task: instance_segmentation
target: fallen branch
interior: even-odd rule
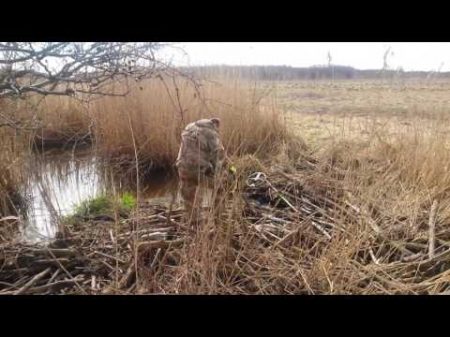
[[[50,272],[51,268],[47,268],[42,272],[36,275],[28,282],[21,288],[15,293],[15,295],[19,295],[24,293],[26,291],[37,282],[40,280]]]
[[[429,225],[429,250],[428,255],[430,260],[433,259],[435,252],[435,222],[437,206],[437,202],[438,201],[434,200],[431,207],[428,225]]]

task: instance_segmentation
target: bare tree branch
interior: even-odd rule
[[[161,46],[157,43],[126,43],[110,42],[104,43],[100,42],[90,43],[57,43],[53,42],[45,43],[7,42],[9,43],[0,43],[0,65],[4,65],[0,70],[0,98],[20,95],[31,92],[47,95],[63,95],[65,91],[60,90],[57,84],[63,83],[70,86],[73,91],[69,94],[77,93],[106,94],[95,89],[101,84],[111,80],[118,80],[128,77],[140,80],[168,70],[168,66],[160,61],[156,60],[155,53]],[[85,84],[91,89],[86,89]]]
[[[0,42],[0,101],[9,98],[25,98],[28,94],[41,95],[73,96],[78,99],[84,100],[99,96],[123,96],[128,93],[129,87],[119,93],[113,90],[110,84],[115,81],[120,81],[131,78],[138,82],[146,78],[165,76],[187,76],[159,59],[156,52],[166,45],[159,43],[137,43],[103,42],[82,43],[70,42]],[[21,124],[0,112],[0,127],[5,125],[17,128]],[[193,78],[187,78],[194,83]]]

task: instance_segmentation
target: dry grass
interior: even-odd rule
[[[10,130],[0,129],[0,217],[3,215],[10,215],[14,210],[14,204],[19,200],[18,187],[22,180],[23,156],[23,148],[19,148],[14,141],[14,132]]]
[[[19,187],[23,180],[24,158],[27,152],[15,142],[15,133],[11,130],[0,128],[0,243],[8,240],[15,236],[18,229],[18,223],[16,218],[18,206],[23,204],[24,196],[19,193]]]
[[[262,205],[244,205],[238,197],[230,201],[228,217],[221,221],[210,217],[192,243],[170,253],[180,257],[178,266],[162,266],[152,274],[149,291],[168,293],[278,294],[433,294],[448,291],[450,286],[448,274],[450,203],[450,175],[447,168],[450,162],[449,151],[442,146],[441,139],[433,133],[418,134],[414,133],[393,139],[373,140],[373,144],[362,144],[344,141],[329,148],[307,169],[305,160],[286,166],[263,169],[274,188],[265,185],[259,189],[257,196],[266,198]],[[277,206],[277,189],[294,207]],[[434,236],[436,247],[430,252],[430,241]],[[430,222],[436,223],[430,235]]]
[[[436,294],[450,290],[448,257],[450,253],[450,162],[447,97],[444,91],[450,84],[446,82],[426,83],[420,82],[390,83],[348,81],[331,84],[315,82],[281,83],[276,91],[280,108],[286,112],[287,131],[273,102],[258,98],[262,91],[230,86],[205,85],[202,92],[209,100],[202,102],[187,85],[179,83],[179,92],[185,123],[201,117],[217,116],[222,118],[224,142],[235,157],[240,177],[231,184],[226,213],[219,219],[206,212],[206,220],[196,233],[189,233],[178,217],[174,221],[183,244],[146,249],[140,256],[127,242],[146,245],[150,239],[137,236],[121,242],[120,250],[129,260],[102,280],[104,286],[115,292],[258,294]],[[170,89],[173,101],[160,82],[149,82],[129,97],[99,100],[91,107],[96,143],[101,153],[110,158],[121,156],[132,163],[136,146],[139,160],[151,168],[171,166],[177,153],[182,122],[174,88]],[[171,223],[167,218],[167,210],[157,210],[146,217],[143,208],[127,224],[134,228],[152,228]],[[121,290],[117,280],[126,276],[127,267],[138,265],[138,282]],[[109,256],[116,250],[108,227],[101,227],[105,234],[94,248],[110,246]],[[265,172],[266,178],[253,187],[246,185],[247,178],[255,171]],[[305,138],[310,150],[302,146],[302,141],[290,135],[292,130]],[[117,223],[112,223],[114,230],[121,231]]]
[[[318,98],[328,100],[330,91],[335,97],[334,104],[330,104],[331,111],[324,115],[289,110],[281,97],[279,102],[287,109],[293,130],[306,137],[314,149],[315,161],[312,168],[306,165],[305,156],[295,160],[282,153],[272,161],[272,167],[256,168],[269,174],[269,179],[276,188],[286,194],[300,214],[290,215],[288,209],[269,208],[250,216],[246,212],[238,198],[228,204],[234,211],[223,224],[214,219],[207,222],[205,227],[194,239],[195,243],[184,246],[178,253],[182,261],[178,267],[159,270],[153,275],[151,291],[175,293],[250,293],[269,294],[280,293],[337,294],[433,294],[448,291],[450,286],[447,258],[449,254],[450,192],[448,115],[442,90],[449,83],[438,83],[424,86],[420,83],[400,88],[389,86],[383,83],[353,83],[343,82],[330,87],[326,82],[319,90],[311,83],[305,85],[309,94],[294,103],[306,107]],[[323,227],[329,233],[331,240],[305,220],[311,212],[304,214],[309,207],[326,217]],[[310,205],[311,195],[322,196],[328,193],[336,206],[331,207],[317,201]],[[356,96],[334,95],[349,87],[358,92]],[[307,133],[318,120],[316,138]],[[395,107],[403,104],[406,113],[398,113]],[[378,96],[378,106],[369,96]],[[323,127],[324,121],[329,121],[332,127]],[[354,110],[346,110],[355,101]]]
[[[10,214],[12,205],[10,196],[13,195],[18,182],[14,173],[14,169],[11,168],[11,164],[5,164],[13,161],[12,159],[8,158],[6,154],[4,153],[0,156],[0,160],[4,161],[4,164],[0,164],[0,216]]]
[[[261,86],[273,87],[277,94],[280,109],[285,111],[290,125],[306,139],[309,144],[326,143],[333,140],[354,138],[365,141],[372,137],[374,133],[388,131],[391,135],[403,130],[412,133],[414,127],[420,130],[429,130],[434,128],[434,124],[448,121],[450,113],[449,102],[450,98],[446,93],[450,86],[450,81],[439,81],[429,83],[423,80],[409,80],[403,83],[379,81],[341,81],[332,83],[323,81],[313,82],[294,82],[266,83]]]
[[[37,107],[37,116],[42,126],[34,131],[34,136],[32,140],[37,148],[53,146],[60,147],[69,147],[77,143],[86,142],[90,142],[91,120],[86,106],[77,101],[63,97],[53,96],[42,98]]]
[[[450,235],[448,194],[438,187],[448,185],[448,175],[441,169],[424,178],[429,166],[417,167],[415,171],[408,171],[401,163],[406,158],[401,154],[412,141],[405,139],[404,144],[398,145],[376,143],[368,148],[349,142],[334,147],[317,159],[306,155],[300,160],[274,160],[269,168],[252,156],[241,157],[236,164],[240,168],[238,178],[231,182],[225,212],[219,219],[214,215],[214,211],[204,210],[205,221],[196,231],[190,232],[181,218],[180,208],[169,214],[167,207],[142,205],[132,217],[123,221],[78,223],[69,227],[72,242],[67,250],[58,253],[82,254],[75,259],[64,262],[78,266],[76,278],[88,293],[255,294],[432,294],[446,292],[449,286],[448,272],[449,240]],[[253,186],[247,184],[249,176],[256,171],[264,172],[265,176]],[[435,154],[428,154],[428,146],[413,150],[421,159],[430,160]],[[429,222],[434,223],[435,248],[430,257]],[[64,291],[79,293],[75,283],[66,281],[68,288]],[[102,257],[92,258],[93,252],[102,252]],[[97,288],[89,287],[94,275]],[[440,164],[448,164],[449,157],[445,156]],[[107,267],[99,269],[100,258]],[[13,248],[10,255],[21,256]],[[34,248],[26,248],[25,253],[31,254]],[[35,259],[43,260],[41,250]],[[90,257],[87,265],[83,261],[86,256]],[[14,271],[4,270],[9,275],[14,275]],[[39,269],[30,278],[43,270]]]
[[[261,157],[270,155],[280,144],[288,139],[287,134],[280,115],[273,105],[262,106],[256,92],[244,84],[218,84],[206,83],[200,89],[200,96],[189,83],[181,81],[176,85],[170,82],[165,84],[157,79],[142,84],[134,89],[130,95],[124,98],[108,98],[95,102],[91,109],[95,127],[95,137],[99,151],[109,158],[134,158],[134,146],[136,146],[139,161],[149,168],[167,168],[172,166],[178,152],[181,131],[187,123],[202,118],[221,117],[223,127],[221,131],[224,143],[229,153],[237,155],[251,153]]]

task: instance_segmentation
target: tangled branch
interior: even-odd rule
[[[130,90],[128,85],[116,89],[111,84],[118,81],[131,79],[137,82],[147,78],[166,76],[180,76],[180,72],[163,61],[155,54],[166,45],[161,43],[138,43],[104,42],[81,43],[71,42],[2,42],[0,46],[0,100],[7,98],[25,98],[28,94],[68,96],[73,96],[79,99],[91,99],[101,96],[126,96]],[[19,127],[17,122],[0,112],[0,126]]]

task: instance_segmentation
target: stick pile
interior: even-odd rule
[[[376,210],[368,210],[360,200],[341,187],[338,181],[314,175],[314,169],[288,173],[278,169],[267,172],[256,172],[247,177],[240,195],[244,202],[239,214],[231,210],[234,206],[227,203],[225,222],[231,229],[231,238],[228,242],[226,258],[210,268],[214,276],[214,289],[209,282],[208,287],[218,293],[247,294],[251,293],[326,294],[333,293],[356,294],[433,294],[450,292],[450,229],[439,222],[439,203],[435,200],[417,221],[422,225],[411,231],[406,220],[378,216]],[[196,283],[202,285],[200,274],[208,265],[203,264],[200,271],[183,266],[193,260],[188,250],[202,245],[197,234],[193,234],[183,222],[181,208],[170,212],[166,206],[141,204],[136,213],[126,220],[97,220],[83,221],[67,226],[69,234],[66,239],[59,239],[47,246],[28,245],[9,242],[0,245],[0,294],[125,294],[146,292],[142,287],[146,280],[174,280],[174,284],[161,284],[156,287],[165,293],[183,293],[180,283],[190,271]],[[213,252],[209,255],[215,257],[221,255]],[[209,256],[201,251],[198,256]],[[160,276],[156,279],[155,268]]]
[[[142,205],[138,216],[117,223],[113,221],[97,221],[81,222],[66,228],[70,233],[67,239],[58,239],[47,246],[6,243],[0,247],[0,294],[91,294],[112,292],[116,293],[133,291],[136,285],[133,281],[135,277],[133,265],[135,260],[134,255],[138,253],[148,252],[181,243],[177,238],[177,233],[182,226],[179,222],[181,215],[181,210],[173,211],[169,220],[167,209]]]

